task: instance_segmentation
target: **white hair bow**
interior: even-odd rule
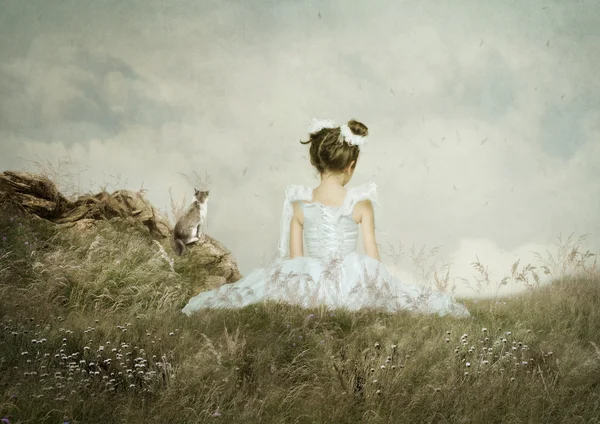
[[[340,126],[341,134],[340,140],[341,142],[345,141],[350,144],[355,145],[360,147],[367,141],[367,137],[362,136],[354,134],[348,126],[345,124]],[[333,120],[327,119],[320,119],[314,118],[311,123],[308,130],[310,135],[311,134],[315,133],[325,128],[336,128],[337,126]]]

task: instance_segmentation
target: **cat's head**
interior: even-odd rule
[[[207,200],[209,195],[209,190],[204,191],[200,191],[196,189],[195,188],[195,192],[194,196],[196,200],[200,203],[206,203]]]

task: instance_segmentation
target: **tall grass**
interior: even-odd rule
[[[516,297],[464,300],[473,316],[469,319],[371,311],[352,312],[322,308],[305,309],[273,303],[250,306],[239,310],[206,310],[189,317],[178,312],[195,290],[198,266],[189,255],[172,262],[172,248],[154,243],[145,232],[122,221],[101,222],[87,231],[61,228],[9,208],[0,212],[0,415],[13,423],[187,423],[221,420],[228,423],[457,423],[567,423],[600,422],[600,274],[576,242],[564,245],[565,255],[552,256],[556,278],[551,284],[536,286]],[[422,264],[422,272],[447,283],[447,272]],[[511,274],[517,278],[528,267],[516,267]],[[428,258],[416,251],[414,257]]]

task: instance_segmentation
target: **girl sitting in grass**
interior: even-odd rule
[[[304,144],[310,144],[310,160],[320,174],[321,183],[315,188],[293,185],[287,187],[281,225],[280,258],[267,267],[256,269],[240,281],[195,295],[182,310],[186,315],[203,308],[237,308],[268,300],[278,301],[308,307],[326,306],[351,310],[374,308],[390,311],[409,310],[417,312],[466,317],[470,315],[465,306],[457,302],[449,295],[420,286],[407,284],[392,276],[381,262],[376,241],[373,204],[376,200],[376,185],[372,183],[345,189],[353,175],[362,145],[367,141],[368,129],[364,124],[354,120],[337,127],[331,120],[314,120],[309,129],[310,137]],[[360,225],[366,255],[356,252]]]

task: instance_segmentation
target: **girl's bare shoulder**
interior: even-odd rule
[[[296,200],[292,202],[293,212],[293,217],[296,219],[303,225],[304,219],[303,208],[304,200]]]

